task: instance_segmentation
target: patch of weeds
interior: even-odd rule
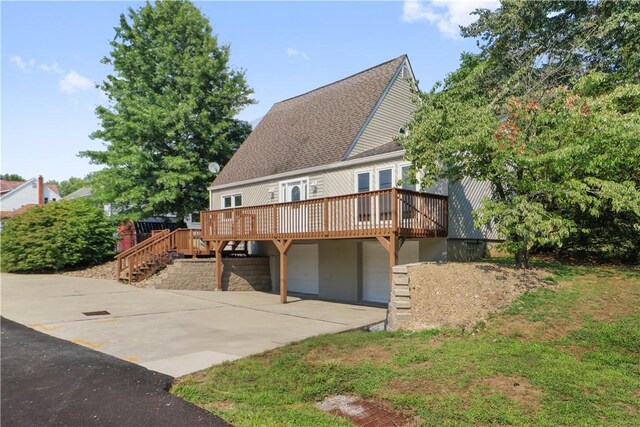
[[[486,331],[487,329],[487,325],[486,321],[482,320],[480,320],[474,324],[470,332],[473,335],[481,333]]]
[[[471,400],[464,412],[465,418],[470,422],[474,424],[521,425],[526,424],[527,417],[516,402],[506,397],[504,393],[496,392],[488,392],[479,388],[477,388],[469,393]]]
[[[613,322],[586,321],[581,328],[571,332],[570,336],[580,345],[596,346],[604,348],[616,348],[623,349],[629,352],[640,353],[640,314],[621,318]]]
[[[375,396],[380,387],[387,383],[391,379],[398,375],[394,370],[387,367],[378,367],[370,364],[366,364],[360,366],[346,369],[345,374],[348,390],[363,397],[370,397]]]
[[[580,294],[580,290],[575,288],[563,289],[540,288],[524,293],[514,300],[511,305],[506,308],[503,313],[509,315],[524,315],[527,320],[534,322],[542,321],[548,318],[570,318],[570,309],[574,307]]]

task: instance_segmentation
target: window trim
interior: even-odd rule
[[[398,182],[403,179],[403,174],[402,169],[406,167],[411,167],[411,163],[409,162],[403,162],[398,164],[397,174],[398,178],[397,180],[396,178],[396,187],[400,189],[403,189],[402,185],[399,185]],[[416,178],[418,181],[418,183],[414,184],[415,188],[415,189],[409,191],[419,191],[419,174],[421,172],[417,172],[416,174]]]
[[[243,192],[238,192],[240,193],[236,193],[223,195],[222,194],[220,199],[221,201],[221,209],[231,209],[244,206],[243,201]],[[232,202],[230,207],[225,207],[224,199],[228,197],[230,197]],[[241,205],[239,206],[235,206],[235,197],[240,195],[241,199]]]
[[[285,203],[285,193],[284,188],[289,184],[293,183],[300,182],[304,188],[304,192],[305,198],[301,198],[300,201],[302,201],[310,199],[309,194],[309,184],[310,180],[308,175],[307,177],[302,177],[280,181],[279,181],[278,185],[279,191],[279,203]]]
[[[375,184],[376,190],[381,190],[380,185],[380,179],[379,174],[381,171],[390,170],[391,172],[391,186],[389,189],[395,188],[397,183],[395,179],[395,174],[396,176],[394,164],[389,166],[386,166],[376,167],[375,172],[376,176],[376,180]]]
[[[360,174],[367,173],[369,174],[369,190],[367,191],[372,191],[374,182],[373,181],[373,169],[370,168],[357,170],[354,173],[354,193],[359,193],[358,184],[358,177]]]

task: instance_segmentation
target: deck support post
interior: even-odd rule
[[[397,235],[394,233],[387,238],[382,236],[377,236],[376,238],[383,247],[389,254],[390,281],[390,290],[393,286],[393,269],[396,264],[397,266],[398,259],[398,255],[401,247],[404,242],[404,239],[399,239]]]
[[[222,270],[223,266],[222,259],[222,254],[224,249],[228,243],[228,241],[213,241],[212,244],[216,262],[215,270],[216,276],[216,290],[222,290]]]
[[[280,254],[279,258],[280,260],[279,264],[280,268],[280,284],[279,288],[280,292],[280,302],[284,304],[287,302],[287,269],[288,271],[287,262],[287,254],[293,242],[293,239],[276,239],[272,240],[278,249]]]

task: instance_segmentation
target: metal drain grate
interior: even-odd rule
[[[103,311],[84,312],[82,314],[86,316],[97,316],[106,315],[110,315],[111,313],[105,310],[101,310]]]

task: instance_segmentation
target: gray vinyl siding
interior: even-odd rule
[[[398,166],[405,163],[401,158],[395,161],[390,161],[360,165],[354,167],[330,171],[324,174],[325,191],[326,197],[356,193],[356,186],[355,181],[357,173],[363,171],[370,171],[372,175],[372,183],[371,190],[378,189],[377,175],[376,170],[392,167],[394,171],[394,182],[398,181]]]
[[[349,155],[350,158],[360,153],[390,142],[399,135],[399,129],[404,126],[411,119],[415,106],[411,100],[412,98],[410,83],[406,80],[402,79],[398,77],[393,84],[357,141]]]
[[[279,203],[280,193],[280,180],[276,181],[267,181],[255,184],[226,188],[219,190],[210,190],[210,209],[216,210],[222,208],[222,197],[229,195],[242,194],[243,206],[255,206],[275,203]],[[298,178],[309,178],[308,199],[324,197],[323,175],[293,175],[283,180],[285,181],[294,180]],[[269,189],[273,188],[273,196],[270,195]],[[316,183],[315,190],[311,184]]]
[[[460,239],[485,239],[496,240],[501,238],[491,226],[485,226],[478,228],[474,227],[473,211],[480,207],[483,197],[491,197],[491,187],[490,183],[476,180],[469,178],[464,178],[463,180],[449,183],[449,238]]]
[[[229,195],[242,194],[242,202],[243,206],[253,206],[273,203],[277,203],[279,195],[277,182],[264,182],[256,184],[231,188],[226,188],[222,190],[214,190],[210,191],[210,208],[215,210],[222,209],[222,197]],[[274,189],[273,199],[271,199],[268,191],[272,186]]]

